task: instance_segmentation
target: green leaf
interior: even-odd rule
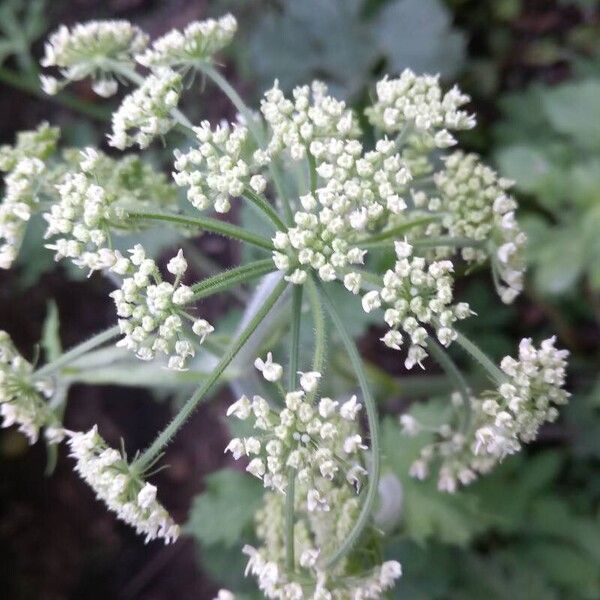
[[[246,474],[227,468],[216,472],[205,478],[206,490],[196,497],[193,504],[189,520],[185,528],[187,532],[205,545],[221,544],[228,548],[239,545],[240,541],[251,528],[254,515],[261,503],[263,491],[262,485],[257,480]]]
[[[400,72],[408,66],[418,73],[434,72],[447,76],[456,73],[462,64],[465,52],[465,43],[463,34],[453,30],[449,12],[439,0],[403,0],[387,4],[379,13],[373,24],[376,42],[382,56],[387,57],[387,69],[391,74]]]
[[[62,354],[62,350],[59,333],[59,315],[57,306],[54,301],[49,301],[46,318],[43,324],[42,333],[41,344],[45,354],[46,362],[50,362],[56,359]]]
[[[579,82],[564,84],[548,90],[542,97],[542,107],[551,124],[557,131],[573,138],[581,147],[586,148],[600,149],[600,80],[594,79],[589,79]]]

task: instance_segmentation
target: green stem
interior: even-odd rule
[[[308,148],[306,149],[309,174],[310,190],[313,195],[316,191],[317,187],[317,181],[316,162],[315,158]]]
[[[314,347],[313,370],[322,373],[325,361],[327,336],[325,317],[324,315],[317,288],[312,278],[309,278],[306,283],[313,318],[314,330],[315,328],[314,337],[315,343]]]
[[[442,215],[432,215],[430,216],[424,216],[390,229],[386,230],[363,239],[356,242],[355,246],[365,247],[379,245],[382,243],[397,239],[411,229],[417,227],[425,225],[436,221],[440,219]]]
[[[287,229],[286,226],[281,219],[272,205],[262,196],[256,193],[248,187],[245,187],[243,197],[250,201],[269,217],[278,230],[284,231]]]
[[[433,237],[414,240],[409,243],[416,247],[426,247],[424,248],[443,246],[464,247],[482,247],[485,245],[485,241],[480,241],[465,237],[460,237],[440,236],[438,237]]]
[[[66,92],[62,92],[57,95],[47,95],[41,89],[38,80],[18,73],[4,67],[0,67],[0,82],[7,84],[14,88],[39,98],[64,106],[85,116],[101,122],[105,122],[110,121],[110,112],[103,107],[85,102],[74,96]]]
[[[194,411],[202,399],[209,393],[226,369],[260,324],[266,317],[271,309],[287,287],[287,282],[281,280],[266,299],[264,303],[247,325],[233,342],[214,369],[204,382],[189,399],[180,411],[157,437],[147,450],[135,461],[136,468],[143,472],[146,467],[151,464],[176,433],[184,424]]]
[[[193,300],[198,300],[220,292],[275,270],[272,259],[268,259],[260,260],[225,271],[203,280],[191,287],[194,293]]]
[[[32,376],[35,380],[47,376],[65,366],[77,358],[100,345],[116,337],[120,334],[120,327],[116,325],[94,336],[64,353],[55,360],[47,364],[33,373]]]
[[[271,241],[259,235],[254,234],[230,223],[209,217],[192,217],[184,215],[163,213],[136,211],[130,211],[127,216],[136,219],[144,219],[162,221],[177,223],[184,226],[197,228],[251,244],[258,247],[272,251],[275,250]]]
[[[329,569],[350,552],[361,536],[368,523],[377,498],[380,472],[380,448],[378,416],[375,401],[371,394],[362,362],[356,346],[348,332],[343,320],[339,314],[334,303],[323,286],[317,284],[326,308],[343,343],[359,383],[363,395],[367,416],[368,425],[371,441],[371,462],[369,472],[369,479],[366,494],[357,521],[341,545],[325,562],[325,568]]]
[[[457,335],[456,342],[474,359],[484,368],[495,382],[499,384],[506,382],[507,377],[485,353],[463,334],[456,330]]]
[[[464,377],[459,369],[449,355],[441,345],[431,337],[428,338],[428,347],[431,354],[441,367],[452,382],[453,382],[461,396],[463,402],[464,410],[463,431],[467,431],[471,421],[471,405],[469,387]]]
[[[215,83],[227,97],[238,111],[244,118],[250,131],[259,147],[264,148],[266,144],[265,136],[253,113],[237,92],[221,74],[210,64],[206,62],[201,62],[197,65],[200,70],[204,74]],[[290,204],[285,192],[278,166],[271,161],[269,168],[278,195],[282,203],[288,224],[293,224],[293,216]]]
[[[302,297],[303,287],[297,285],[293,287],[292,304],[292,316],[290,353],[288,369],[288,391],[291,392],[296,389],[297,374],[299,363],[299,354],[300,330],[302,311]],[[286,557],[286,566],[289,572],[293,572],[295,563],[294,556],[294,516],[295,484],[296,470],[292,466],[288,470],[288,479],[285,504],[284,509],[285,531]]]

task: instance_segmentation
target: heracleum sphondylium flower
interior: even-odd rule
[[[176,541],[179,535],[179,528],[156,497],[156,487],[144,481],[142,473],[138,473],[117,450],[110,448],[98,433],[96,425],[87,432],[70,432],[68,442],[70,454],[76,461],[75,469],[94,491],[97,498],[103,501],[109,509],[115,513],[118,518],[134,528],[138,534],[144,536],[146,542],[159,538],[166,544]]]
[[[386,346],[399,350],[405,340],[401,330],[411,341],[405,365],[409,369],[421,362],[427,355],[425,348],[429,334],[423,325],[431,325],[435,327],[438,340],[446,347],[457,337],[452,325],[456,320],[468,317],[471,313],[468,304],[464,303],[453,304],[453,263],[448,260],[435,261],[428,263],[423,257],[413,256],[413,248],[408,242],[395,242],[396,260],[395,266],[384,274],[381,288],[367,292],[362,299],[363,309],[368,312],[381,307],[385,308],[384,318],[390,329],[382,339]]]
[[[415,204],[432,212],[442,213],[441,220],[427,225],[426,234],[434,236],[444,233],[457,238],[467,238],[473,240],[475,245],[463,247],[461,257],[468,262],[480,263],[491,257],[498,292],[504,302],[509,303],[522,291],[525,266],[524,254],[526,237],[515,219],[516,201],[507,193],[512,183],[498,176],[492,169],[482,163],[477,155],[457,151],[443,159],[444,168],[434,174],[436,192],[429,197],[426,193],[415,194]],[[448,247],[440,247],[435,250],[438,257],[449,256],[453,253]]]
[[[33,371],[32,365],[20,355],[6,332],[0,329],[0,416],[2,416],[2,428],[17,425],[19,430],[27,437],[30,444],[34,444],[39,438],[40,430],[44,429],[45,437],[49,443],[59,443],[64,436],[62,428],[46,401],[53,396],[54,388],[52,380],[47,378],[34,381],[32,377]]]
[[[18,133],[16,145],[0,147],[0,170],[6,173],[4,180],[5,193],[3,201],[0,205],[0,269],[9,269],[17,256],[26,231],[27,224],[39,204],[39,197],[48,185],[48,171],[46,162],[55,149],[59,134],[57,129],[42,123],[36,130]]]
[[[228,45],[232,40],[237,30],[237,21],[230,13],[218,19],[209,19],[190,23],[183,31],[173,30],[161,37],[153,41],[152,45],[142,53],[136,56],[136,60],[144,66],[152,69],[165,66],[177,69],[193,68],[199,62],[210,61],[212,56]]]
[[[187,263],[181,250],[167,263],[167,270],[176,277],[174,283],[163,281],[155,261],[147,257],[144,248],[138,244],[130,251],[130,257],[122,260],[127,267],[121,288],[110,293],[115,303],[121,331],[125,336],[116,344],[134,352],[141,360],[151,360],[157,355],[163,354],[169,357],[168,367],[177,370],[184,370],[188,359],[195,355],[195,344],[202,344],[207,336],[215,330],[205,319],[192,317],[186,314],[184,307],[193,300],[193,290],[180,282],[187,269]],[[190,322],[194,340],[190,338],[190,334],[185,325],[186,321]]]
[[[42,75],[41,80],[44,91],[49,94],[56,94],[68,83],[90,77],[94,79],[93,88],[100,96],[112,96],[117,91],[117,81],[114,77],[115,67],[133,65],[133,56],[145,50],[149,37],[137,27],[124,20],[109,20],[107,21],[93,21],[76,25],[70,29],[62,24],[57,31],[51,35],[45,46],[45,54],[41,62],[42,67],[56,67],[63,79]]]
[[[411,467],[411,472],[415,477],[424,478],[428,476],[432,463],[439,463],[438,486],[445,491],[455,491],[459,483],[468,484],[476,478],[477,474],[489,472],[502,459],[521,450],[523,444],[532,442],[537,437],[540,427],[546,422],[553,422],[558,416],[558,408],[568,402],[569,394],[564,389],[568,351],[555,349],[555,337],[542,341],[539,348],[534,347],[530,338],[520,341],[518,359],[508,356],[501,361],[500,368],[507,378],[494,390],[488,390],[470,399],[472,413],[468,430],[461,430],[449,424],[444,425],[439,429],[436,442],[423,448],[421,455]],[[404,429],[407,434],[419,433],[419,424],[409,417],[403,417]],[[454,404],[461,404],[460,397]]]
[[[55,259],[69,258],[77,266],[91,271],[109,269],[120,275],[124,275],[131,269],[131,263],[117,250],[112,249],[111,239],[112,233],[121,233],[137,229],[141,225],[127,220],[127,211],[135,209],[153,208],[174,209],[176,204],[176,190],[162,174],[154,172],[151,166],[132,155],[115,160],[92,148],[87,148],[78,155],[74,152],[67,153],[67,157],[78,170],[67,172],[56,185],[58,199],[43,216],[48,223],[45,238],[55,238],[47,247],[55,251]]]
[[[366,474],[361,458],[362,451],[366,449],[356,423],[361,406],[355,395],[343,403],[323,396],[314,406],[306,395],[314,392],[321,376],[318,372],[302,373],[300,389],[285,394],[285,408],[278,410],[271,407],[266,399],[257,395],[251,400],[244,395],[228,409],[227,414],[243,420],[253,418],[256,435],[245,438],[234,438],[226,448],[236,460],[244,456],[249,458],[247,470],[253,475],[261,479],[266,488],[285,493],[288,482],[288,468],[296,469],[298,481],[307,485],[306,500],[309,511],[330,511],[331,502],[328,497],[329,482],[337,478],[359,488]],[[281,366],[273,362],[270,352],[266,361],[257,360],[256,365],[267,381],[276,382],[282,375]]]
[[[266,183],[265,177],[257,173],[264,165],[244,155],[250,140],[247,127],[237,124],[227,124],[219,125],[212,129],[208,121],[204,121],[199,127],[194,128],[199,144],[197,148],[193,148],[186,153],[175,150],[175,157],[173,178],[177,185],[188,188],[187,197],[191,204],[199,210],[204,210],[211,207],[218,213],[227,213],[231,207],[230,198],[241,197],[246,186],[258,193],[265,191]]]
[[[171,112],[177,106],[182,89],[182,78],[180,74],[167,68],[163,68],[148,76],[141,86],[124,98],[119,108],[112,116],[112,133],[108,135],[109,145],[121,150],[136,144],[142,149],[147,148],[154,138],[158,136],[163,136],[176,124]]]

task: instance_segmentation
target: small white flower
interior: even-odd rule
[[[359,402],[358,404],[356,395],[353,395],[349,400],[342,404],[340,408],[340,415],[345,419],[350,421],[354,421],[359,411],[363,407]]]
[[[303,372],[299,371],[298,373],[300,376],[300,384],[304,391],[308,393],[313,392],[317,388],[319,381],[321,377],[321,373],[314,371],[307,372]]]
[[[283,373],[283,369],[280,364],[273,362],[272,352],[268,352],[266,361],[260,358],[257,358],[254,363],[255,368],[261,372],[263,376],[267,381],[274,382],[278,381],[281,377]]]

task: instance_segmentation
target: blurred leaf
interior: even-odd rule
[[[54,301],[49,301],[46,318],[43,324],[42,333],[41,344],[45,354],[46,362],[51,362],[60,356],[62,352],[59,330],[59,315],[57,306]]]
[[[205,545],[221,544],[228,548],[236,546],[252,526],[254,515],[262,500],[263,488],[261,483],[250,475],[226,468],[205,477],[206,490],[195,498],[191,511],[189,520],[186,526],[186,531]]]
[[[600,149],[600,81],[595,79],[590,79],[582,81],[564,84],[548,90],[542,97],[542,106],[544,111],[553,127],[559,132],[573,137],[575,141],[584,148]]]
[[[400,72],[408,67],[419,73],[440,73],[445,76],[450,76],[457,72],[463,62],[465,47],[463,35],[453,29],[450,15],[440,0],[400,0],[386,5],[377,16],[373,24],[380,53],[387,58],[387,69],[391,74]]]

